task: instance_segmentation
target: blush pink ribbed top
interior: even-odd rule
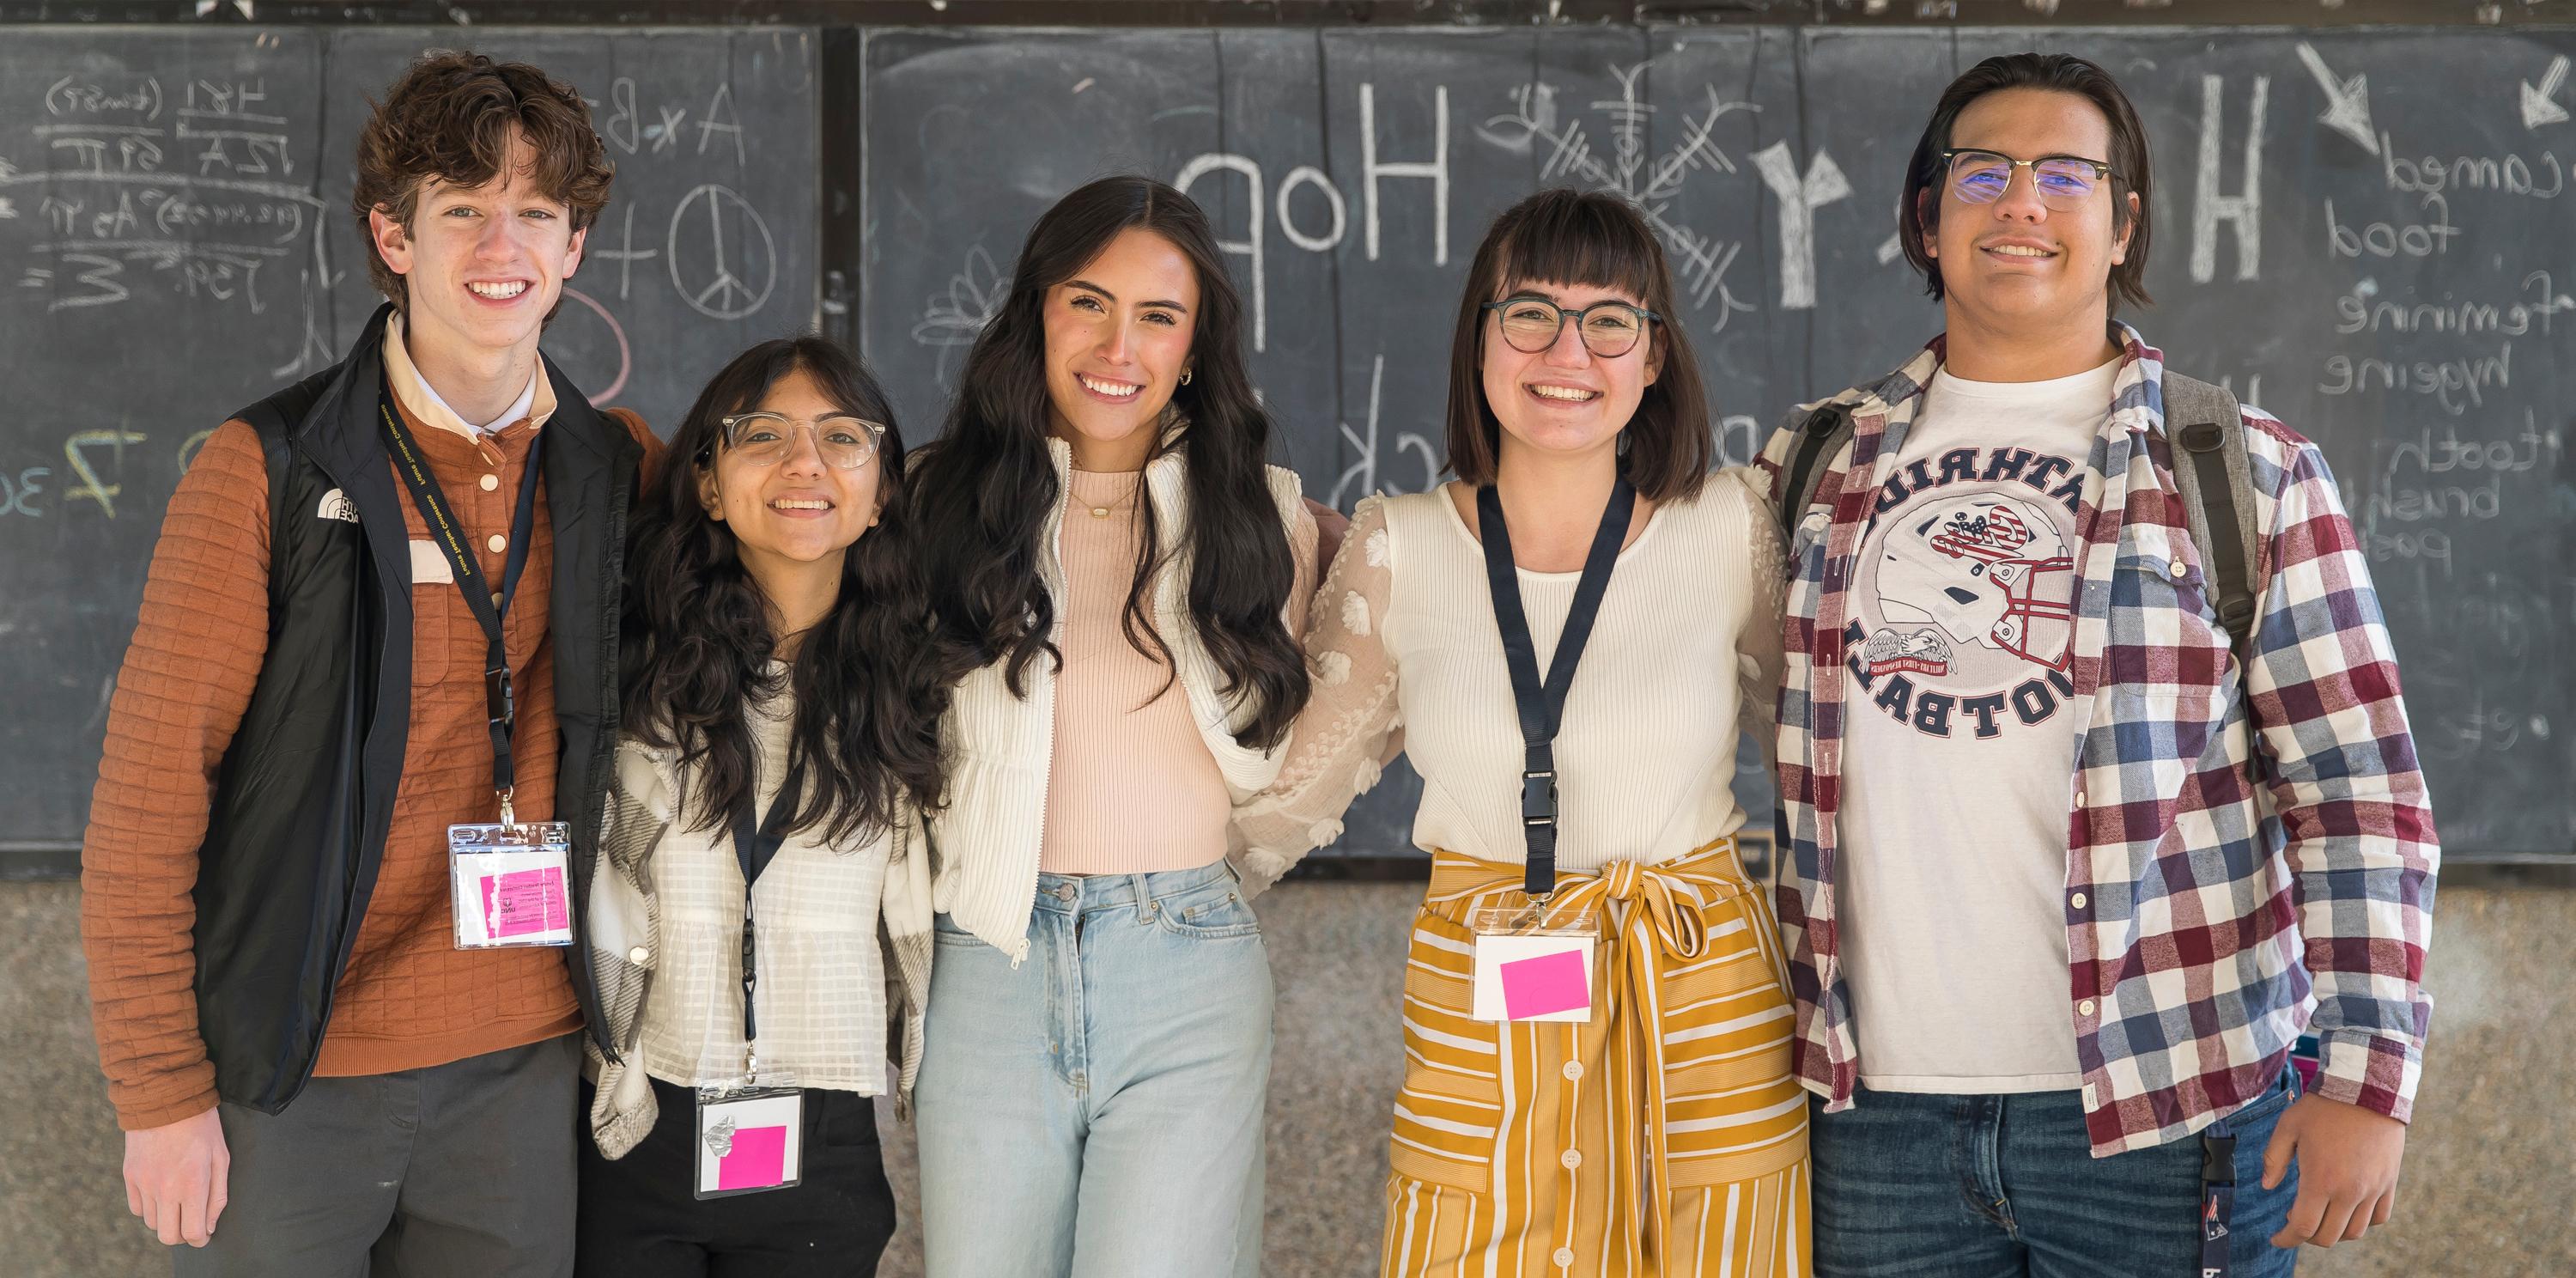
[[[1193,869],[1224,857],[1232,796],[1195,723],[1186,692],[1163,659],[1137,651],[1121,624],[1144,530],[1139,510],[1141,472],[1104,473],[1073,469],[1059,547],[1065,579],[1054,729],[1040,867],[1056,874],[1128,874]],[[1297,571],[1289,602],[1288,633],[1301,634],[1308,598],[1316,583],[1316,532],[1311,522],[1301,521],[1300,535],[1290,538]]]

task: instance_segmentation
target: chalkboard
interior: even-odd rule
[[[1987,52],[2045,46],[2094,56],[2123,79],[2147,120],[2157,155],[2150,309],[2130,316],[2182,371],[2225,382],[2323,445],[2378,575],[2448,853],[2456,860],[2576,862],[2576,684],[2558,654],[2576,637],[2576,482],[2563,455],[2576,330],[2575,31],[2560,29],[1855,28],[1724,25],[1401,29],[924,29],[581,32],[563,29],[12,29],[0,71],[0,339],[13,412],[0,419],[0,625],[14,694],[0,740],[0,846],[66,846],[79,839],[108,698],[162,506],[197,435],[225,411],[334,356],[370,303],[346,205],[346,158],[362,105],[417,47],[457,43],[538,60],[592,95],[621,180],[548,346],[584,386],[666,425],[721,360],[754,339],[842,318],[839,280],[857,281],[849,322],[917,437],[936,421],[1030,223],[1054,198],[1095,175],[1136,170],[1180,182],[1211,210],[1257,321],[1254,369],[1310,492],[1346,507],[1368,491],[1415,492],[1436,479],[1447,329],[1468,259],[1488,219],[1527,191],[1560,183],[1623,191],[1650,213],[1673,256],[1728,461],[1744,461],[1788,405],[1896,366],[1940,324],[1892,240],[1902,164],[1937,89]],[[1416,784],[1400,771],[1354,812],[1340,853],[1404,851]],[[1767,784],[1749,759],[1738,792],[1767,811]],[[855,222],[847,258],[824,256],[841,217]],[[856,173],[856,209],[825,206]]]
[[[0,422],[0,644],[12,673],[0,749],[0,847],[76,843],[85,822],[112,683],[127,643],[162,512],[187,460],[226,413],[338,359],[377,303],[349,204],[351,155],[369,104],[422,49],[460,46],[537,63],[589,95],[618,178],[544,344],[572,378],[602,404],[632,405],[666,430],[710,373],[748,343],[816,323],[818,143],[814,33],[300,28],[220,31],[13,29],[0,49],[0,343],[8,392]]]
[[[1745,461],[1788,405],[1896,367],[1940,326],[1893,238],[1904,161],[1939,88],[1987,53],[2046,46],[2092,56],[2119,75],[2145,116],[2157,157],[2150,309],[2131,317],[2179,370],[2226,383],[2323,445],[2382,589],[2447,853],[2457,860],[2567,859],[2576,849],[2576,688],[2562,654],[2576,635],[2576,493],[2563,453],[2576,329],[2574,34],[2564,30],[1868,30],[1727,26],[1494,30],[902,31],[871,33],[864,46],[865,345],[913,417],[936,414],[1034,216],[1070,187],[1099,174],[1139,170],[1181,183],[1211,211],[1256,318],[1255,371],[1309,490],[1345,506],[1369,491],[1418,491],[1435,480],[1450,317],[1474,246],[1490,217],[1531,189],[1560,183],[1622,191],[1649,212],[1673,257],[1729,461]],[[1418,781],[1397,776],[1355,810],[1341,852],[1405,849]],[[1758,765],[1737,786],[1758,811],[1768,806]]]

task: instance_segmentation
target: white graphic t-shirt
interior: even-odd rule
[[[2079,1087],[2066,941],[2068,836],[2081,708],[2072,704],[2070,663],[2081,538],[2076,523],[2092,443],[2107,417],[2118,361],[2079,375],[2032,383],[1981,383],[1936,373],[1863,538],[1846,638],[1846,744],[1839,880],[1844,961],[1853,999],[1862,1084],[1885,1092],[2010,1093]]]

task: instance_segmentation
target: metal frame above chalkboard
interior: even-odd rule
[[[732,25],[1230,27],[1424,25],[1483,27],[1641,25],[1682,23],[1841,26],[2251,26],[2263,27],[2514,26],[2568,22],[2576,13],[2551,0],[744,0],[717,6],[698,0],[384,0],[378,3],[280,3],[275,0],[101,0],[75,5],[52,0],[0,0],[0,24],[46,23],[423,25],[688,26]]]

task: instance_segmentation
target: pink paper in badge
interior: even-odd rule
[[[568,925],[568,906],[560,867],[548,867],[487,876],[482,880],[487,933],[496,939],[565,929]]]
[[[1507,1018],[1512,1020],[1587,1008],[1591,1002],[1582,950],[1574,949],[1501,963],[1496,970],[1501,984]]]
[[[731,1151],[719,1160],[717,1190],[755,1189],[779,1185],[785,1180],[785,1153],[787,1129],[783,1126],[738,1129],[732,1136]]]

